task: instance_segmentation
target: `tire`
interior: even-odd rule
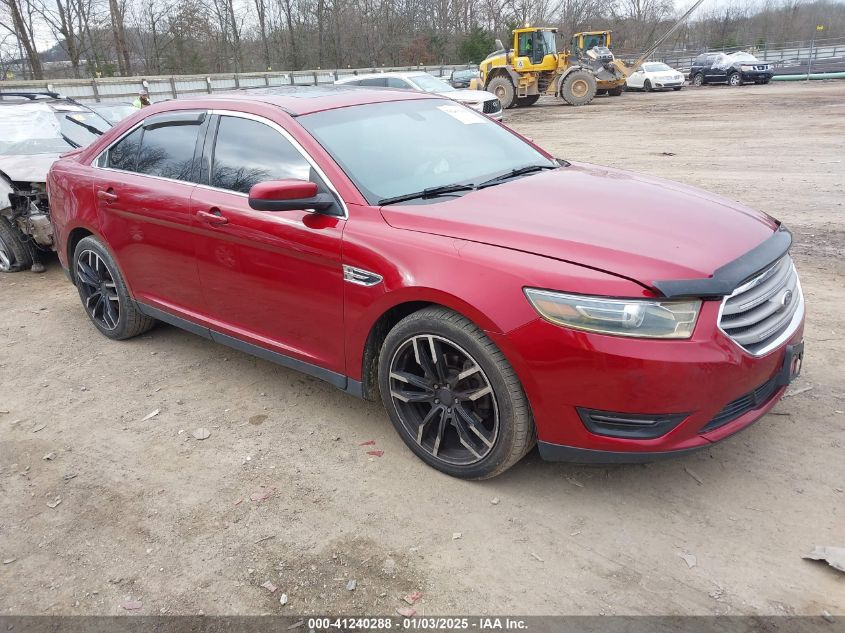
[[[379,355],[379,385],[385,407],[395,428],[407,446],[426,464],[451,476],[468,479],[486,479],[502,473],[522,458],[536,443],[534,424],[529,405],[516,374],[502,353],[480,328],[461,315],[441,307],[428,307],[403,318],[388,334]],[[435,357],[441,363],[431,362]]]
[[[539,99],[540,95],[530,95],[525,97],[516,98],[515,103],[515,107],[527,107],[532,105],[536,103]]]
[[[575,70],[565,77],[560,90],[560,97],[567,103],[574,106],[581,106],[589,104],[596,95],[597,89],[595,76],[590,72],[582,70]]]
[[[0,216],[0,272],[5,273],[17,272],[31,268],[34,260],[29,246],[18,229],[10,223],[6,217]]]
[[[71,270],[85,311],[94,325],[106,337],[116,340],[124,340],[141,334],[149,330],[155,325],[156,321],[140,312],[129,294],[124,280],[116,263],[110,253],[98,239],[92,236],[88,236],[79,241],[74,251]]]
[[[765,85],[769,84],[771,80],[770,79],[766,79],[759,82],[763,85]]]
[[[612,97],[617,97],[622,95],[624,88],[623,84],[619,86],[615,87],[608,90],[608,95]]]
[[[490,80],[487,85],[486,90],[494,94],[499,100],[503,109],[507,109],[516,105],[515,92],[514,86],[509,77],[501,75],[497,75]]]
[[[646,92],[651,92],[653,88],[651,82],[647,78],[644,82],[643,86],[643,90]]]
[[[705,81],[703,74],[697,72],[692,78],[691,82],[693,86],[698,87],[704,85]]]
[[[731,86],[736,87],[742,85],[742,79],[739,73],[733,72],[728,76],[727,83]]]
[[[674,92],[675,91],[679,91],[683,89],[683,86],[679,86],[677,87],[673,87]]]
[[[608,94],[608,90],[606,89],[597,89],[596,94],[596,96],[604,96]]]

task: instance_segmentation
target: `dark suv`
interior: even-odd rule
[[[706,83],[727,83],[732,86],[737,86],[747,83],[767,84],[772,79],[774,72],[773,66],[767,62],[762,62],[749,53],[741,52],[729,53],[718,52],[701,54],[694,61],[688,77],[692,85],[700,86]]]

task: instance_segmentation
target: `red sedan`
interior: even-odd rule
[[[804,301],[789,249],[792,236],[775,219],[698,189],[622,171],[556,159],[515,132],[461,105],[436,96],[408,92],[334,87],[231,95],[167,102],[143,109],[86,148],[67,155],[51,168],[48,184],[58,254],[95,328],[114,340],[136,336],[161,321],[321,378],[359,397],[382,400],[401,439],[426,463],[455,477],[484,478],[503,472],[538,443],[542,457],[580,462],[644,461],[708,446],[752,424],[775,404],[801,367]]]

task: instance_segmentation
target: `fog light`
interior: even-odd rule
[[[581,408],[576,409],[586,428],[592,433],[603,436],[633,439],[653,439],[664,435],[676,427],[686,418],[688,414],[635,414],[611,412]]]

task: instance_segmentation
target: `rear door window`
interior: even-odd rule
[[[136,171],[143,174],[179,180],[190,181],[193,173],[195,148],[201,126],[194,124],[165,124],[144,130],[141,143],[141,149],[137,159]]]

